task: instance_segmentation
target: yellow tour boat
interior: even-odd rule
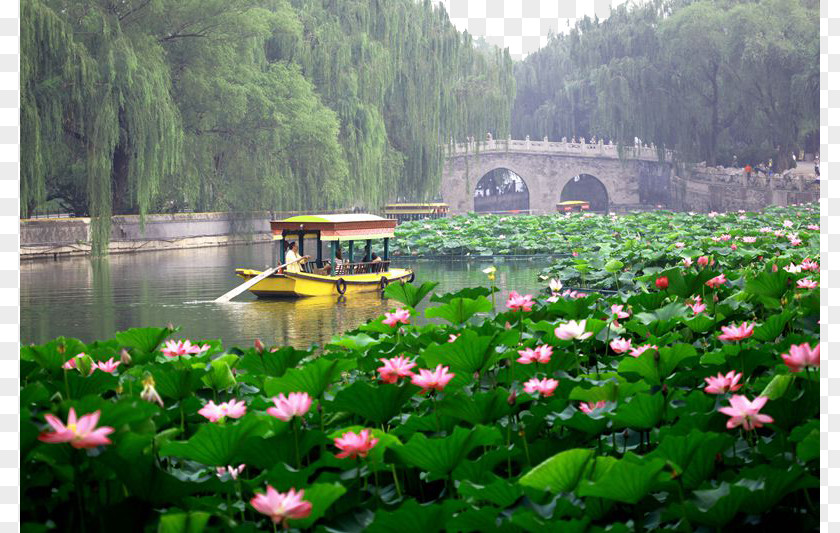
[[[279,257],[286,258],[287,239],[296,238],[298,245],[298,253],[303,257],[305,239],[315,239],[316,260],[301,262],[299,268],[287,268],[271,275],[253,285],[249,290],[257,296],[263,298],[280,297],[331,296],[380,291],[393,282],[412,282],[415,274],[409,269],[391,267],[389,256],[389,240],[393,238],[397,221],[368,214],[326,214],[296,216],[282,220],[271,221],[272,239],[279,244]],[[260,274],[258,270],[239,268],[235,273],[247,281]],[[378,261],[374,262],[373,241],[383,241],[382,254]],[[327,262],[323,252],[325,242],[330,244],[330,273],[323,273]],[[347,243],[346,261],[336,262],[340,243]],[[354,245],[360,240],[364,245],[360,252],[362,256],[360,261],[354,261]]]
[[[386,218],[397,220],[398,223],[414,220],[444,218],[448,215],[449,206],[445,203],[397,203],[385,205],[384,212]]]
[[[558,212],[577,212],[586,211],[590,209],[590,204],[586,201],[564,201],[556,204],[556,208]]]

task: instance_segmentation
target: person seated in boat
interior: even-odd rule
[[[382,263],[382,259],[374,252],[372,252],[370,261],[371,265],[371,272],[380,272],[382,269],[382,265],[377,263]]]
[[[344,259],[340,247],[336,251],[335,262],[335,266],[333,270],[335,273],[335,275],[340,275],[344,273],[342,268],[350,262]]]
[[[309,259],[309,256],[300,256],[297,251],[298,250],[298,246],[297,242],[293,241],[289,244],[288,244],[284,262],[286,263],[285,270],[288,272],[297,273],[301,272],[301,263]]]

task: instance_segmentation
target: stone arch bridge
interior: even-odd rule
[[[533,141],[529,140],[491,140],[458,144],[450,151],[445,160],[441,183],[441,194],[443,201],[449,204],[451,213],[458,214],[474,211],[505,211],[504,189],[517,198],[514,204],[518,210],[526,209],[533,213],[550,213],[556,211],[556,203],[562,200],[589,200],[594,210],[607,211],[624,211],[646,205],[669,205],[672,171],[671,154],[666,152],[661,160],[655,147],[644,146],[626,147],[621,158],[617,146],[603,143]],[[499,175],[501,168],[503,175],[518,175],[524,185],[514,178],[514,186],[492,188],[492,177]]]

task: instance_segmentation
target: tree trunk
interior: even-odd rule
[[[121,135],[121,140],[116,147],[113,154],[112,165],[112,214],[128,214],[130,207],[130,196],[128,188],[128,173],[130,158],[128,143],[128,139]],[[119,116],[120,130],[125,132],[125,119],[124,110],[120,109]]]

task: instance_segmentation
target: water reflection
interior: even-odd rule
[[[307,347],[312,343],[323,344],[334,335],[353,328],[395,306],[395,302],[384,300],[377,294],[354,295],[341,302],[329,297],[294,300],[258,300],[248,293],[227,304],[215,304],[213,300],[242,281],[232,273],[237,267],[266,268],[271,262],[271,247],[267,243],[239,246],[115,255],[107,259],[68,258],[57,261],[29,261],[21,264],[21,341],[41,343],[60,335],[76,337],[86,341],[112,337],[115,332],[132,327],[163,326],[170,322],[182,326],[182,336],[193,338],[221,338],[226,345],[249,345],[258,337],[268,343]],[[416,270],[417,283],[428,280],[440,282],[436,292],[454,291],[464,287],[488,284],[482,270],[488,264],[456,261],[416,261],[405,265]],[[497,306],[502,307],[507,290],[533,291],[537,289],[536,276],[542,264],[526,261],[497,263],[497,285],[504,290],[497,298]]]

